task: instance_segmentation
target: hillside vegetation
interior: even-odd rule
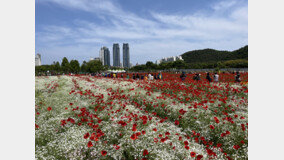
[[[205,49],[199,50],[189,51],[181,55],[185,62],[189,64],[196,63],[211,63],[222,62],[232,60],[248,60],[248,45],[245,46],[239,49],[232,51],[222,51],[211,49]]]

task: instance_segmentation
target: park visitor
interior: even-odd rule
[[[235,81],[235,82],[239,83],[237,82],[241,82],[241,80],[239,72],[236,72]]]
[[[219,80],[219,74],[218,76],[217,72],[215,72],[214,77],[214,82],[218,82]]]
[[[161,70],[158,75],[158,79],[162,79],[163,78],[162,75]]]
[[[200,79],[200,74],[198,73],[197,72],[193,78],[193,80],[199,81]]]
[[[139,74],[137,72],[136,77],[136,79],[139,80],[140,78]]]
[[[146,77],[143,79],[148,80],[148,77],[146,73],[144,77]]]
[[[184,81],[186,77],[185,72],[181,72],[183,73],[180,75],[181,80]]]
[[[157,77],[156,72],[154,75],[154,78],[156,81]]]
[[[210,76],[210,73],[208,71],[206,78],[208,81],[208,82],[212,82],[212,80]]]

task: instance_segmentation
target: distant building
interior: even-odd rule
[[[100,50],[100,59],[103,65],[111,66],[110,65],[110,52],[108,48],[106,47],[102,47]]]
[[[104,49],[103,46],[100,50],[100,59],[102,63],[103,66],[104,64]]]
[[[120,67],[120,50],[119,45],[120,44],[117,43],[113,44],[113,66],[116,67]]]
[[[129,44],[127,43],[123,43],[123,67],[128,68],[130,68],[130,57],[129,48]]]
[[[96,57],[92,60],[100,60],[100,58],[98,57]]]
[[[183,60],[182,57],[183,56],[173,56],[171,57],[166,57],[156,61],[156,64],[159,64],[163,62],[171,62],[179,60]]]
[[[94,58],[90,58],[89,62],[90,61],[95,60],[101,60],[100,57],[96,57]]]
[[[38,52],[35,57],[35,66],[41,66],[41,56]]]

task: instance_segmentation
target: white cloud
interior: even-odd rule
[[[216,11],[225,10],[229,9],[238,3],[237,2],[236,0],[223,0],[225,1],[220,1],[220,2],[213,5],[212,8]]]
[[[95,48],[99,54],[99,46],[106,45],[111,48],[113,42],[128,42],[130,45],[130,50],[133,63],[146,61],[147,57],[153,57],[152,61],[165,56],[178,55],[190,50],[196,49],[209,48],[232,50],[247,44],[247,35],[248,31],[247,22],[247,5],[240,5],[235,0],[223,1],[212,6],[214,10],[209,16],[208,13],[188,14],[183,15],[179,14],[166,14],[149,11],[152,15],[151,19],[143,18],[133,13],[126,12],[120,8],[119,4],[116,4],[109,0],[42,0],[46,3],[48,2],[55,3],[64,7],[86,11],[99,17],[104,21],[111,22],[104,25],[92,22],[80,20],[74,20],[73,22],[76,27],[62,26],[45,26],[42,31],[36,34],[37,40],[55,45],[51,54],[55,52],[54,48],[63,52],[76,55],[80,52],[90,52],[90,48],[85,44],[92,43],[97,47],[91,49],[93,53]],[[80,50],[74,48],[74,45],[63,43],[63,41],[76,44],[76,46],[80,45]],[[219,15],[224,9],[227,13],[226,16]],[[84,47],[89,49],[84,49]]]

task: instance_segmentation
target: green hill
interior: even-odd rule
[[[222,62],[230,60],[240,60],[238,59],[248,60],[248,45],[245,46],[239,49],[232,51],[222,51],[211,49],[196,50],[187,52],[181,55],[185,62],[190,64],[193,63],[211,63]]]

